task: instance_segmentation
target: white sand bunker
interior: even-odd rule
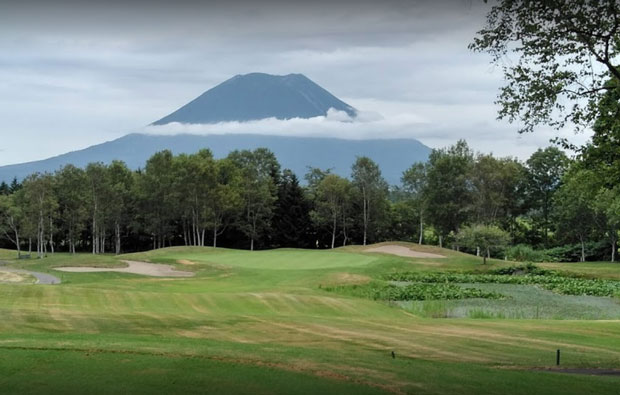
[[[374,252],[385,253],[404,257],[423,258],[445,258],[445,256],[437,254],[414,251],[406,247],[398,245],[385,245],[377,247],[364,250],[366,252]]]
[[[56,270],[67,272],[78,272],[82,273],[91,272],[112,272],[129,273],[159,277],[189,277],[194,276],[194,273],[185,271],[181,271],[174,269],[174,267],[170,265],[149,263],[136,261],[121,261],[129,265],[124,268],[107,268],[85,267],[63,267],[54,269]]]

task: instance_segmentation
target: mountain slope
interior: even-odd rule
[[[274,117],[278,119],[307,118],[326,115],[330,108],[346,112],[351,116],[355,116],[356,110],[301,74],[291,74],[283,76],[278,76],[261,73],[253,73],[244,75],[238,75],[216,86],[174,112],[154,122],[153,125],[161,125],[173,122],[198,124],[203,123],[214,123],[230,121],[236,121],[240,122]]]
[[[130,168],[135,169],[142,167],[150,156],[158,151],[169,149],[174,153],[192,153],[204,148],[210,148],[216,158],[224,157],[231,151],[237,149],[254,149],[260,147],[266,147],[275,153],[283,168],[288,168],[294,171],[300,179],[307,171],[307,166],[333,169],[336,174],[348,176],[356,156],[368,156],[378,163],[386,180],[392,184],[398,184],[403,171],[415,162],[426,161],[431,149],[414,139],[372,140],[348,140],[331,138],[294,137],[255,135],[211,135],[207,136],[187,135],[162,136],[139,134],[131,134],[112,141],[44,160],[0,167],[0,181],[10,182],[13,177],[21,179],[35,172],[52,172],[67,164],[83,167],[90,162],[101,162],[108,163],[116,159],[125,161]]]

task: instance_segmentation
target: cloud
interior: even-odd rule
[[[351,117],[345,112],[332,109],[328,111],[326,116],[319,116],[311,118],[296,118],[284,120],[273,118],[244,122],[224,122],[213,124],[188,124],[175,122],[164,125],[148,126],[137,131],[145,133],[159,135],[192,134],[201,135],[224,134],[255,134],[285,136],[323,137],[333,137],[354,140],[381,138],[391,139],[398,138],[412,138],[416,130],[423,136],[422,130],[431,126],[420,117],[410,114],[406,114],[388,119],[375,112],[359,111],[357,117]]]

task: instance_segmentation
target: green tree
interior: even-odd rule
[[[523,125],[521,131],[531,132],[537,124],[545,124],[559,129],[570,123],[582,128],[596,118],[596,106],[601,96],[610,89],[605,83],[612,77],[620,78],[618,59],[620,52],[620,34],[619,30],[620,8],[616,0],[556,0],[550,1],[528,0],[499,0],[488,12],[485,26],[470,45],[471,50],[490,53],[492,62],[503,69],[505,84],[498,95],[499,118],[507,118],[510,122],[519,121]]]
[[[418,245],[423,243],[425,211],[427,210],[428,204],[428,197],[429,193],[428,186],[428,168],[427,163],[419,162],[414,164],[404,172],[401,179],[404,189],[408,194],[412,203],[417,209],[417,214],[419,218],[419,230]]]
[[[15,201],[15,195],[0,195],[0,234],[3,234],[10,242],[14,244],[17,250],[18,258],[21,256],[21,241],[23,214],[22,209]]]
[[[337,233],[339,223],[343,217],[343,210],[350,192],[351,186],[349,181],[343,178],[333,174],[329,174],[319,183],[316,189],[316,207],[312,214],[315,221],[318,225],[329,225],[331,232],[331,249],[335,248],[335,244]],[[346,222],[343,222],[343,227],[346,234]],[[346,245],[346,236],[344,242]]]
[[[614,78],[606,84],[611,88],[603,94],[597,106],[597,117],[594,123],[592,140],[581,149],[584,162],[587,167],[599,174],[606,188],[611,189],[620,183],[620,84],[618,79]]]
[[[31,230],[35,230],[37,249],[37,257],[41,258],[47,254],[47,247],[49,246],[52,253],[54,252],[53,228],[52,224],[58,205],[54,192],[54,182],[53,177],[49,174],[33,174],[25,179],[22,185],[22,196],[23,212],[30,222]]]
[[[140,204],[139,210],[143,220],[146,232],[151,235],[154,249],[165,247],[166,243],[170,244],[170,234],[173,228],[173,222],[177,213],[174,209],[175,207],[175,195],[174,191],[175,177],[173,156],[170,150],[165,150],[155,154],[149,158],[143,171],[138,178],[136,190],[139,196]]]
[[[597,190],[594,176],[589,171],[580,169],[576,166],[574,166],[565,176],[562,184],[554,197],[555,205],[554,209],[556,214],[558,231],[559,235],[570,241],[578,241],[581,246],[581,262],[585,262],[586,258],[585,253],[585,243],[595,227],[593,203]]]
[[[620,186],[617,186],[613,189],[609,189],[601,188],[594,199],[593,206],[599,220],[598,224],[607,237],[611,247],[611,262],[615,262],[620,228]]]
[[[67,165],[55,174],[56,182],[56,195],[58,199],[60,216],[62,223],[62,230],[64,231],[69,250],[74,255],[76,251],[76,242],[85,226],[85,222],[88,216],[87,205],[88,207],[88,182],[84,171],[72,165]]]
[[[120,254],[122,246],[121,243],[121,231],[128,223],[128,219],[130,211],[130,205],[132,201],[132,194],[134,178],[132,173],[123,161],[113,161],[107,168],[107,177],[109,185],[109,196],[107,213],[106,217],[114,231],[114,238],[115,254]]]
[[[357,190],[361,207],[363,234],[363,245],[367,245],[369,227],[371,228],[380,215],[386,201],[388,190],[388,185],[381,175],[381,172],[378,165],[368,157],[358,157],[352,167],[352,181],[353,185]]]
[[[241,170],[229,159],[220,159],[215,164],[215,170],[216,180],[214,189],[211,194],[210,205],[210,224],[213,234],[213,247],[217,247],[217,239],[243,210],[242,187]]]
[[[504,249],[509,243],[510,238],[509,234],[497,226],[493,225],[475,224],[477,225],[466,226],[461,229],[457,235],[460,244],[471,249],[475,249],[480,248],[483,252],[483,264],[486,264],[486,260],[491,257],[491,249]]]
[[[277,197],[275,204],[273,222],[275,245],[281,247],[308,247],[308,236],[311,228],[310,209],[310,203],[306,198],[304,191],[300,186],[296,176],[290,169],[285,169],[282,173],[278,186]]]
[[[250,249],[254,250],[256,240],[263,236],[271,227],[271,222],[273,215],[274,203],[276,199],[276,188],[279,178],[279,165],[273,153],[266,149],[260,148],[253,151],[246,150],[230,152],[228,158],[241,169],[241,187],[245,213],[244,218],[239,224],[239,228],[250,240]]]
[[[540,217],[544,245],[548,247],[548,236],[550,224],[549,216],[552,211],[553,201],[553,195],[560,186],[562,178],[568,167],[569,161],[564,152],[555,147],[548,147],[544,149],[539,149],[527,160],[526,165],[527,189],[529,207],[534,210],[534,216]]]
[[[440,247],[443,247],[443,238],[452,232],[458,232],[461,225],[466,222],[470,215],[472,196],[471,173],[474,161],[472,152],[464,140],[460,140],[454,145],[446,149],[433,150],[429,157],[427,175],[427,192],[426,197],[428,204],[428,217],[438,234]]]

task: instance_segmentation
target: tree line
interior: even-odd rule
[[[515,159],[475,153],[463,140],[450,147],[433,150],[427,162],[414,164],[403,173],[401,186],[389,186],[382,176],[379,166],[369,158],[360,156],[352,166],[349,178],[336,175],[329,169],[309,168],[303,187],[294,173],[281,167],[273,153],[264,148],[231,152],[227,157],[216,160],[207,148],[194,154],[173,155],[170,151],[158,152],[149,159],[143,169],[132,171],[123,162],[91,163],[83,169],[68,165],[52,174],[34,174],[21,181],[0,184],[0,232],[5,246],[36,253],[39,258],[56,251],[104,253],[117,253],[174,246],[219,246],[253,249],[289,247],[326,248],[391,240],[411,241],[461,249],[487,256],[505,256],[507,246],[520,244],[561,255],[558,260],[615,259],[620,221],[620,187],[608,182],[606,175],[587,166],[585,160],[568,158],[564,152],[555,147],[540,149],[524,162]]]

